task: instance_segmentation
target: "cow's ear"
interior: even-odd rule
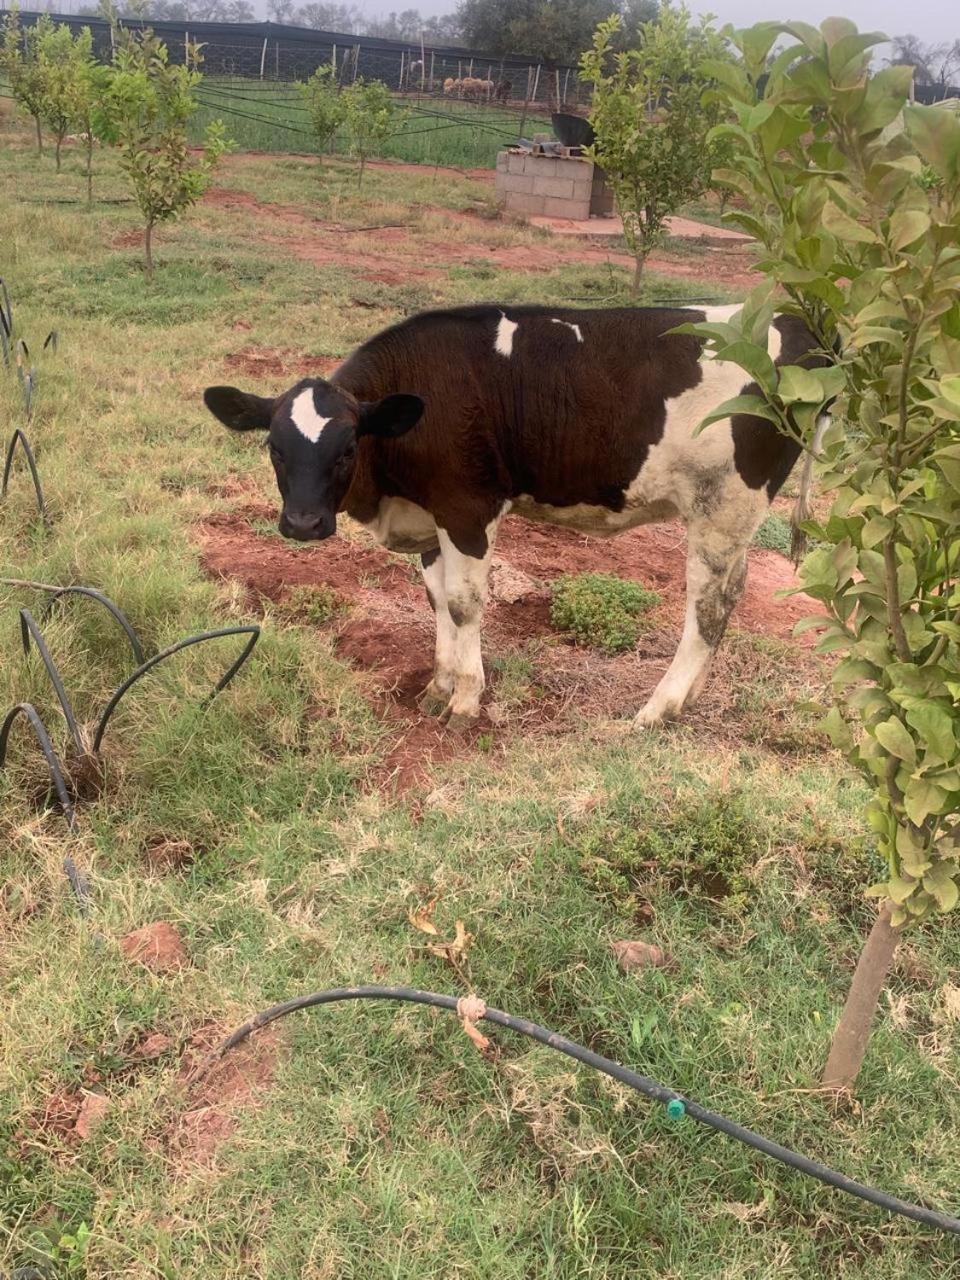
[[[360,416],[357,428],[357,436],[374,435],[383,438],[395,438],[403,435],[415,426],[424,413],[425,403],[419,396],[405,394],[392,394],[377,402],[360,402]]]
[[[269,429],[275,405],[275,400],[243,392],[236,388],[227,386],[212,386],[204,390],[204,402],[211,413],[233,431],[264,430]]]

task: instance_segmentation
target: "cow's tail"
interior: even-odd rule
[[[820,450],[824,434],[830,423],[830,415],[824,412],[818,419],[812,442],[805,454],[804,462],[801,473],[799,491],[791,519],[791,555],[794,565],[798,565],[806,552],[807,540],[802,524],[809,519],[811,514],[810,493],[812,486],[814,465]]]

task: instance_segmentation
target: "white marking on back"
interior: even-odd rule
[[[557,318],[551,318],[551,322],[555,324],[563,325],[573,331],[579,343],[583,343],[584,339],[579,325]]]
[[[512,355],[514,333],[518,327],[517,323],[508,319],[505,313],[501,313],[501,318],[498,324],[495,341],[495,350],[500,354],[508,358]]]
[[[290,415],[294,424],[304,437],[313,443],[317,443],[324,428],[331,420],[318,414],[315,407],[312,387],[299,392],[291,406]]]

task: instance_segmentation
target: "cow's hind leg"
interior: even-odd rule
[[[680,643],[670,666],[636,719],[637,724],[647,726],[676,717],[699,696],[707,677],[711,660],[724,635],[730,615],[742,594],[746,576],[746,544],[742,527],[737,535],[726,535],[714,525],[706,522],[691,524],[688,529],[687,596],[685,623]],[[751,523],[746,532],[747,542],[754,531]]]
[[[442,553],[438,548],[421,555],[421,570],[428,599],[435,614],[436,638],[434,670],[432,678],[420,697],[419,706],[426,715],[439,716],[446,710],[454,690],[456,658],[457,630],[448,610]]]

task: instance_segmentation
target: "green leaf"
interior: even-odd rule
[[[761,417],[779,425],[781,420],[775,409],[765,400],[758,396],[746,394],[730,398],[719,405],[699,423],[698,432],[715,422],[742,414]]]
[[[842,241],[870,244],[878,243],[877,236],[873,231],[857,222],[832,202],[828,202],[824,207],[822,215],[822,222],[825,229]]]
[[[771,391],[776,384],[776,372],[774,364],[766,349],[744,339],[741,339],[718,349],[715,354],[716,359],[737,364],[748,372],[751,376],[764,390]]]
[[[898,904],[904,903],[917,889],[919,882],[913,879],[896,876],[892,876],[886,887],[891,900]]]
[[[949,862],[944,861],[936,863],[923,877],[923,886],[935,899],[941,910],[946,911],[952,910],[960,899],[960,890],[955,879],[957,872],[956,864]]]
[[[927,699],[915,700],[911,699],[906,705],[905,717],[909,725],[917,732],[932,751],[944,761],[952,760],[957,746],[954,728],[954,718],[946,704]]]
[[[908,817],[915,825],[920,826],[930,814],[939,812],[947,795],[937,785],[922,778],[909,780],[904,797],[904,807]]]
[[[882,722],[874,727],[873,733],[877,740],[888,753],[912,765],[916,762],[916,749],[913,739],[904,725],[897,717],[893,716],[886,721]]]
[[[931,166],[948,185],[955,183],[960,175],[960,121],[954,112],[931,106],[911,105],[904,109],[904,121],[907,132],[924,161]]]
[[[861,545],[866,548],[872,548],[884,540],[890,532],[893,526],[892,521],[881,515],[876,515],[866,522],[861,533]]]
[[[917,209],[901,209],[894,212],[890,220],[891,247],[898,252],[911,245],[926,235],[930,226],[930,217],[928,211]]]
[[[798,402],[820,405],[826,399],[820,379],[811,371],[798,366],[786,365],[779,368],[778,395],[787,404]]]

